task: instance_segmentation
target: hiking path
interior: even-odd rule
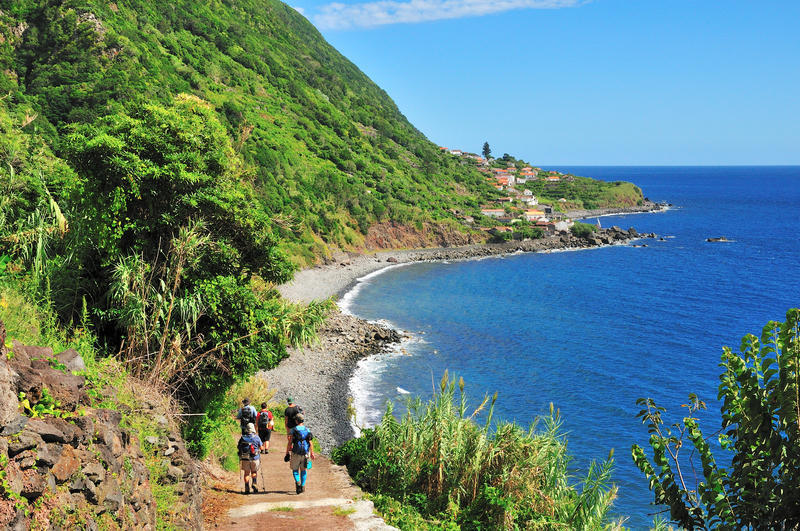
[[[345,469],[332,463],[327,457],[317,454],[308,476],[305,493],[296,494],[294,479],[288,464],[283,461],[285,449],[285,437],[276,433],[273,437],[271,453],[262,456],[258,482],[259,493],[244,494],[241,474],[219,470],[207,470],[207,483],[204,495],[204,512],[205,528],[210,529],[262,530],[365,530],[395,530],[373,513],[373,505],[371,501],[363,499],[363,493],[351,480]]]

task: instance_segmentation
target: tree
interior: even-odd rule
[[[230,138],[210,105],[193,96],[177,95],[169,107],[153,104],[146,104],[134,109],[132,113],[121,112],[107,116],[92,124],[75,125],[63,141],[63,151],[83,179],[71,189],[74,204],[83,215],[76,221],[85,226],[85,233],[93,235],[102,266],[111,266],[127,255],[142,254],[146,260],[155,258],[161,246],[170,240],[176,228],[189,225],[192,220],[202,220],[215,244],[209,247],[202,266],[205,271],[220,270],[224,274],[258,273],[269,281],[282,282],[291,278],[292,267],[276,248],[277,243],[268,214],[259,207],[259,199],[243,161],[235,152]]]
[[[490,158],[491,154],[491,150],[488,141],[484,142],[483,146],[482,151],[483,156],[488,160]]]
[[[719,393],[721,400],[722,426],[719,437],[722,455],[716,459],[693,414],[706,407],[695,395],[689,395],[688,416],[668,429],[661,416],[666,410],[650,399],[640,399],[636,402],[645,407],[637,414],[648,427],[653,454],[652,463],[637,444],[632,447],[633,460],[647,478],[655,496],[655,503],[669,506],[671,519],[684,528],[759,529],[797,529],[800,524],[800,433],[800,309],[790,309],[784,323],[770,321],[762,330],[761,338],[748,334],[742,340],[740,354],[735,354],[727,347],[723,348]],[[679,454],[687,438],[697,455],[694,460]],[[702,467],[703,478],[696,477],[694,464],[697,459]],[[730,469],[723,468],[719,463],[730,464]]]

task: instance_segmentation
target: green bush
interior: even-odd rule
[[[595,225],[584,223],[579,222],[575,222],[570,228],[571,233],[575,236],[581,238],[586,238],[592,235],[597,229]]]
[[[455,525],[471,528],[563,527],[574,529],[598,528],[608,524],[608,512],[617,489],[608,486],[612,463],[611,459],[599,465],[593,464],[581,485],[570,485],[568,470],[569,461],[557,413],[543,419],[544,430],[537,432],[533,425],[528,431],[511,423],[500,423],[490,430],[495,398],[486,397],[472,413],[467,414],[467,399],[463,391],[463,379],[459,383],[459,396],[455,394],[456,380],[450,381],[446,372],[436,395],[425,405],[418,399],[409,401],[407,414],[398,420],[393,417],[391,403],[380,424],[333,451],[333,458],[337,463],[345,465],[356,482],[370,493],[393,498],[427,520],[437,520],[441,526]],[[477,425],[474,418],[488,406],[487,418],[483,426]]]
[[[706,406],[696,395],[690,395],[685,418],[668,428],[662,416],[667,411],[650,399],[640,399],[636,402],[643,407],[639,414],[651,434],[649,442],[653,452],[651,461],[640,446],[632,445],[633,461],[644,474],[655,497],[655,503],[669,506],[672,521],[687,529],[797,529],[800,524],[800,382],[800,309],[787,311],[785,323],[771,321],[763,328],[760,339],[752,334],[744,335],[738,355],[725,346],[722,354],[719,396],[721,400],[722,426],[717,430],[721,451],[715,456],[695,414]],[[684,446],[690,455],[680,454]]]

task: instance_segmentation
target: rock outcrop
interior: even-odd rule
[[[92,406],[113,394],[110,389],[93,389],[79,371],[85,370],[84,361],[76,351],[70,350],[54,355],[51,349],[24,345],[14,341],[12,350],[6,348],[5,328],[0,321],[0,474],[7,487],[0,490],[0,529],[28,529],[32,526],[57,529],[81,528],[90,529],[104,528],[155,529],[158,510],[152,488],[153,484],[171,485],[176,509],[181,508],[177,519],[182,528],[198,528],[201,524],[201,493],[199,472],[178,433],[176,424],[164,417],[160,425],[160,434],[142,442],[124,418],[130,413],[128,406],[111,409]],[[142,399],[142,406],[156,411],[156,405]]]

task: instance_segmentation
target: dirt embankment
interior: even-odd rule
[[[420,227],[392,222],[385,222],[372,225],[369,229],[365,238],[365,247],[369,250],[375,250],[409,248],[443,247],[458,246],[484,242],[487,237],[483,234],[473,234],[462,232],[452,224],[446,223],[423,223]]]

